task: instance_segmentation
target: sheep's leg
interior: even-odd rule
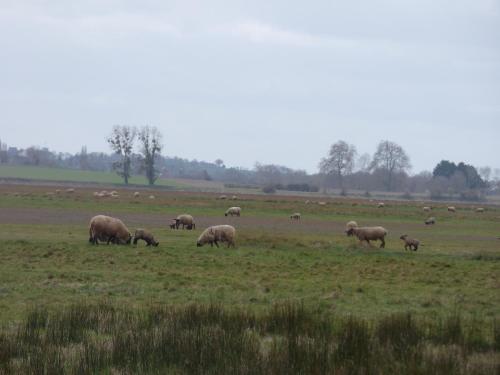
[[[383,237],[381,240],[382,242],[380,246],[380,248],[385,248],[385,241]]]
[[[217,248],[219,248],[219,246],[217,240],[214,241],[214,242]]]

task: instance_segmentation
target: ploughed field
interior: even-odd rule
[[[0,185],[0,373],[12,374],[25,373],[227,373],[256,374],[329,373],[496,374],[500,369],[500,208],[489,205],[484,213],[476,213],[471,205],[458,205],[455,213],[447,212],[446,205],[423,202],[385,202],[385,208],[378,208],[375,200],[323,199],[327,204],[305,203],[306,198],[273,196],[239,196],[237,200],[220,200],[216,194],[140,190],[140,197],[134,197],[134,190],[117,189],[118,197],[93,197],[93,192],[103,188],[75,187],[75,191],[55,193],[57,186],[5,185]],[[136,245],[90,245],[87,223],[97,213],[121,218],[133,234],[135,228],[149,228],[161,245],[147,248],[143,241]],[[196,239],[204,228],[217,224],[231,224],[237,229],[236,248],[196,247]],[[355,220],[361,226],[383,225],[389,232],[385,249],[363,245],[344,234],[346,221]],[[183,212],[195,216],[196,230],[169,230],[170,220]],[[422,245],[416,252],[404,250],[401,234],[420,239]],[[224,217],[224,211],[231,206],[241,206],[242,217]],[[423,225],[428,216],[436,217],[436,225]],[[301,221],[289,220],[293,212],[301,212]],[[422,206],[434,206],[430,214],[423,212]]]
[[[491,319],[500,315],[500,208],[491,206],[483,213],[475,213],[470,205],[457,206],[457,213],[448,213],[445,204],[435,205],[430,215],[436,217],[437,225],[423,225],[428,214],[422,211],[423,202],[386,202],[386,207],[380,208],[368,200],[330,199],[325,207],[313,202],[306,204],[304,198],[272,196],[241,196],[236,200],[219,200],[215,194],[150,191],[142,190],[139,198],[133,198],[134,190],[120,189],[118,198],[94,198],[95,188],[76,188],[74,193],[50,194],[58,187],[42,186],[0,185],[0,321],[4,323],[19,319],[29,307],[42,305],[50,309],[84,300],[88,302],[106,300],[133,306],[147,304],[219,303],[223,305],[245,307],[258,312],[276,302],[298,301],[327,313],[371,318],[393,312],[408,311],[430,316],[447,314],[457,311],[464,315]],[[88,225],[90,218],[98,213],[120,217],[131,231],[141,227],[150,229],[161,244],[156,248],[149,248],[141,241],[138,246],[92,245],[88,243]],[[382,225],[389,231],[385,249],[370,248],[343,234],[345,223],[355,219],[360,226]],[[209,224],[232,224],[237,230],[236,248],[196,247],[196,238]],[[193,214],[197,223],[195,231],[168,229],[169,221],[181,213]],[[399,238],[403,233],[419,239],[423,245],[416,252],[405,251]],[[224,210],[233,205],[242,207],[242,217],[224,217]],[[292,221],[289,217],[294,211],[302,214],[301,221]]]

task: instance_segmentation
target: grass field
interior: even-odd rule
[[[119,198],[95,199],[90,188],[77,188],[75,193],[47,194],[58,187],[0,185],[0,324],[5,329],[21,322],[34,307],[54,313],[78,303],[105,303],[135,309],[166,305],[183,306],[189,304],[216,305],[223,309],[239,308],[251,314],[267,314],[273,304],[298,303],[318,316],[344,319],[349,316],[368,322],[375,322],[393,314],[411,313],[418,321],[443,321],[457,314],[463,318],[465,331],[470,322],[484,336],[485,346],[491,349],[495,339],[492,328],[500,315],[500,209],[491,205],[483,214],[475,213],[470,206],[458,206],[455,214],[447,212],[444,206],[436,206],[431,214],[437,218],[436,226],[424,226],[425,214],[418,203],[393,202],[383,209],[377,209],[373,202],[344,199],[330,200],[326,206],[304,203],[304,199],[291,197],[242,196],[238,202],[216,200],[215,194],[155,191],[156,200],[147,199],[148,191],[135,200],[130,190],[119,190]],[[129,228],[144,227],[151,229],[160,242],[160,247],[102,245],[94,247],[88,243],[88,221],[94,214],[108,214],[122,218]],[[238,229],[237,249],[196,247],[196,238],[207,225],[230,223]],[[342,233],[348,220],[356,220],[361,225],[382,225],[389,230],[386,249],[368,248]],[[169,230],[167,225],[171,218],[185,212],[195,215],[197,226],[195,231]],[[403,232],[420,239],[423,245],[417,252],[406,252],[399,237]],[[231,205],[241,205],[243,214],[240,218],[224,217],[223,212]],[[303,213],[301,222],[291,222],[288,215],[297,211]]]

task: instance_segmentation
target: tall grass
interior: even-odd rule
[[[467,340],[470,324],[457,316],[438,322],[417,319],[411,313],[391,315],[372,322],[350,316],[332,318],[304,308],[302,304],[290,303],[277,304],[260,315],[240,308],[228,309],[218,305],[154,306],[135,309],[114,306],[108,303],[90,304],[82,303],[51,312],[38,308],[32,310],[16,328],[5,328],[0,333],[0,374],[91,374],[95,373],[200,374],[378,374],[389,373],[412,374],[498,374],[500,370],[498,321],[489,323],[491,330],[478,329],[474,331],[474,340]]]

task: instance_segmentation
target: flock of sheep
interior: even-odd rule
[[[136,244],[140,240],[146,241],[147,246],[158,246],[158,242],[150,231],[141,228],[135,230],[134,237],[120,219],[102,215],[97,215],[91,219],[89,227],[89,242],[96,244],[102,242],[120,244]],[[219,248],[219,243],[227,243],[228,247],[235,246],[236,229],[230,225],[214,225],[205,229],[197,239],[197,246],[202,246],[206,244],[215,245]],[[346,224],[345,232],[347,236],[356,236],[361,243],[365,242],[371,247],[370,241],[381,241],[380,248],[385,248],[385,238],[389,232],[381,226],[369,227],[359,227],[355,221],[351,221]],[[182,214],[171,220],[170,229],[184,229],[191,230],[196,228],[195,220],[192,215]],[[404,243],[405,250],[417,251],[421,241],[404,234],[400,238]],[[241,216],[241,207],[229,207],[225,212],[224,216]],[[118,197],[118,193],[114,191],[102,191],[93,193],[95,197]],[[298,211],[289,216],[291,220],[297,221],[301,219],[301,215]],[[436,223],[435,217],[429,217],[423,222],[427,225],[432,225]],[[449,206],[446,211],[456,213],[456,207]],[[385,208],[384,202],[377,202],[377,208]],[[433,207],[425,206],[422,211],[430,212]],[[224,194],[216,199],[229,199]],[[476,208],[476,212],[484,212],[484,208]],[[135,192],[133,197],[137,198],[140,196],[139,192]],[[327,202],[316,202],[323,207]],[[231,200],[236,200],[237,196],[232,196]],[[150,199],[155,199],[151,194]],[[311,201],[306,201],[307,205]]]

